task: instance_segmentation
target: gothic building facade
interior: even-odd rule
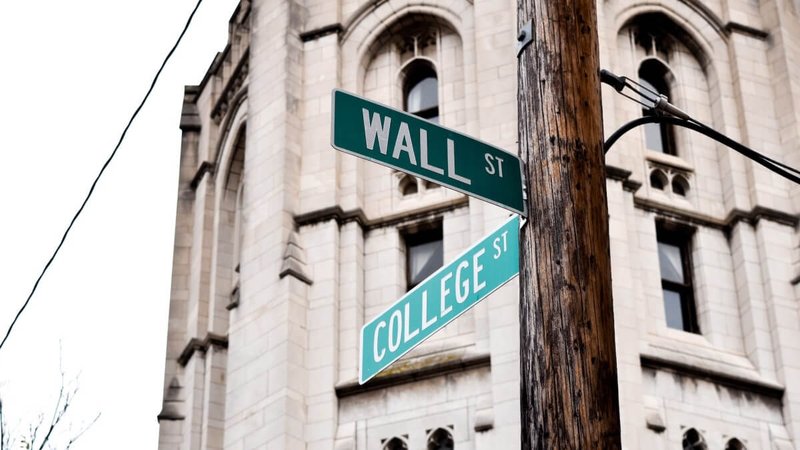
[[[331,90],[340,88],[436,122],[516,153],[516,3],[510,0],[242,0],[230,20],[228,45],[214,60],[200,85],[186,87],[180,127],[183,131],[163,407],[160,413],[160,449],[510,449],[519,447],[518,281],[514,279],[366,384],[358,385],[360,326],[508,217],[504,210],[430,182],[335,151],[330,146]],[[627,134],[606,155],[616,340],[623,444],[628,449],[800,449],[800,270],[797,233],[800,188],[724,146],[688,129],[651,124]],[[663,94],[694,117],[733,138],[791,166],[800,167],[800,3],[796,0],[597,0],[601,65]],[[607,136],[624,123],[648,113],[638,104],[603,86],[603,122]]]

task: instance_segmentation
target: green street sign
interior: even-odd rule
[[[518,157],[503,150],[416,116],[357,96],[335,88],[332,94],[332,120],[331,143],[334,148],[356,156],[412,174],[495,204],[526,217],[522,192],[522,167]]]
[[[517,275],[519,271],[519,216],[515,215],[496,230],[486,236],[447,265],[442,267],[362,327],[360,339],[360,365],[359,380],[362,385],[367,381]]]

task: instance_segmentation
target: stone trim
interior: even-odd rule
[[[693,10],[718,32],[724,35],[725,31],[725,28],[720,18],[707,6],[706,6],[702,0],[679,0]]]
[[[198,168],[190,183],[191,190],[196,190],[203,177],[208,173],[213,173],[215,168],[215,164],[208,161],[203,161]]]
[[[367,220],[363,210],[359,208],[345,212],[340,206],[333,206],[295,215],[294,218],[297,227],[307,226],[334,220],[340,225],[355,221],[363,227]]]
[[[766,40],[770,34],[768,32],[760,29],[755,28],[736,22],[729,22],[725,24],[725,31],[729,34],[737,33],[746,35],[754,38],[760,40]]]
[[[222,91],[219,96],[211,112],[211,118],[218,124],[219,124],[231,105],[236,103],[240,88],[244,85],[244,81],[249,72],[249,46],[241,56]]]
[[[362,20],[368,14],[372,12],[389,0],[370,0],[365,2],[353,12],[349,19],[345,21],[342,27],[344,32],[340,34],[340,40],[342,40],[351,33],[354,26]]]
[[[640,361],[642,368],[647,368],[665,371],[693,378],[704,379],[713,383],[742,391],[755,393],[767,397],[782,400],[785,390],[782,386],[761,381],[745,378],[720,371],[716,371],[701,367],[651,355],[641,354]]]
[[[621,182],[625,191],[636,193],[641,187],[643,183],[629,179],[632,174],[631,171],[611,165],[605,165],[605,174],[606,178]]]
[[[204,339],[195,338],[191,338],[177,359],[177,362],[183,367],[185,367],[191,359],[194,353],[198,351],[205,353],[212,345],[221,349],[228,349],[228,337],[210,332],[208,332]]]
[[[749,211],[735,209],[731,211],[725,219],[719,219],[703,214],[679,208],[659,202],[644,198],[634,198],[634,206],[639,209],[656,213],[663,216],[700,226],[719,229],[728,233],[741,221],[755,226],[760,220],[768,220],[785,226],[796,227],[800,221],[798,216],[774,209],[758,206]]]
[[[188,85],[184,87],[184,96],[179,127],[183,132],[197,132],[201,130],[202,126],[196,102],[200,92],[199,87]]]
[[[294,220],[297,227],[308,226],[334,220],[340,225],[355,221],[365,231],[392,226],[402,223],[409,222],[435,214],[441,214],[468,206],[470,200],[466,195],[449,201],[423,207],[413,210],[398,213],[376,219],[368,219],[361,208],[345,211],[339,206],[328,207],[305,213],[295,215]]]
[[[205,73],[201,81],[197,86],[198,89],[201,93],[205,88],[212,76],[218,72],[219,67],[227,54],[230,50],[230,43],[228,43],[224,49],[220,52],[216,53],[211,63]]]
[[[225,308],[229,311],[238,307],[240,303],[240,292],[238,284],[232,290],[230,296],[230,300],[228,304]]]
[[[800,218],[796,215],[765,207],[757,206],[748,212],[740,210],[733,210],[726,219],[727,226],[731,228],[741,221],[754,225],[758,223],[759,220],[764,219],[786,226],[795,227],[800,223]]]
[[[326,36],[332,34],[340,34],[343,30],[341,23],[334,23],[314,29],[300,33],[299,37],[303,43],[315,40]]]
[[[479,354],[460,357],[424,366],[412,367],[406,370],[389,371],[385,374],[380,374],[363,385],[359,385],[358,381],[350,381],[335,385],[336,398],[342,398],[409,383],[479,368],[490,367],[491,363],[491,358],[489,354]]]

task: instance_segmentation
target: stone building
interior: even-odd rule
[[[448,261],[508,217],[499,208],[439,186],[333,150],[330,145],[331,90],[340,88],[414,113],[516,153],[516,6],[513,0],[243,0],[230,19],[229,45],[217,55],[199,86],[187,86],[180,125],[183,132],[163,408],[160,414],[160,449],[510,449],[519,447],[517,280],[511,281],[366,385],[357,383],[360,327],[441,264]],[[800,188],[718,143],[686,129],[655,125],[629,132],[606,156],[615,320],[623,444],[628,449],[800,449],[800,331],[797,236]],[[674,104],[725,134],[794,167],[800,167],[800,2],[796,0],[598,0],[601,65],[668,95]],[[641,106],[603,86],[605,135],[644,113]]]

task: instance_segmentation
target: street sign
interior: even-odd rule
[[[495,204],[524,216],[525,212],[522,191],[522,167],[518,157],[501,149],[408,113],[335,89],[332,94],[332,120],[331,143],[334,148],[368,160],[400,170]]]
[[[364,383],[507,282],[519,273],[519,216],[515,215],[501,226],[434,273],[361,328],[359,384]]]

